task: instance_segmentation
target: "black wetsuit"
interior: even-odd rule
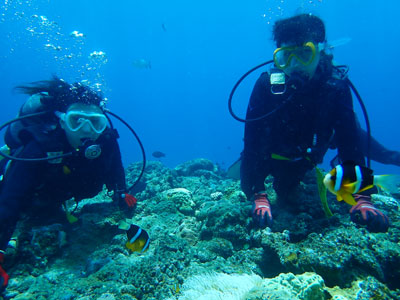
[[[99,193],[105,183],[109,190],[117,190],[122,191],[126,189],[125,182],[125,176],[115,130],[107,129],[96,142],[102,147],[101,155],[95,159],[88,159],[81,155],[71,156],[63,159],[59,162],[50,161],[34,162],[27,162],[13,161],[7,170],[1,183],[0,200],[0,249],[4,251],[22,213],[35,214],[41,214],[43,218],[51,218],[53,213],[60,210],[61,204],[73,197],[77,200],[93,197]],[[67,154],[71,149],[62,129],[45,143],[40,143],[33,139],[23,147],[22,151],[17,154],[19,157],[30,158],[46,157],[48,152],[62,151]]]
[[[334,135],[339,157],[343,161],[350,160],[362,165],[364,161],[355,117],[350,89],[344,81],[330,77],[326,79],[314,79],[308,82],[302,89],[296,90],[288,88],[287,92],[278,96],[271,92],[270,77],[269,73],[263,73],[255,84],[248,107],[246,119],[251,119],[259,117],[276,109],[271,115],[259,121],[247,122],[245,126],[244,149],[242,154],[241,175],[241,183],[242,189],[249,198],[255,193],[265,190],[264,183],[266,176],[270,174],[274,176],[274,188],[280,199],[287,199],[288,193],[292,192],[307,171],[312,169],[315,164],[322,162],[323,158],[331,143]],[[291,160],[278,160],[271,157],[272,153],[285,157]]]

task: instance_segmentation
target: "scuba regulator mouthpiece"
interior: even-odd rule
[[[281,69],[275,68],[271,68],[270,75],[271,93],[277,95],[283,94],[287,92],[287,87],[293,91],[297,91],[303,88],[306,83],[307,79],[306,79],[305,75],[300,72],[294,72],[287,76]]]
[[[271,68],[270,75],[271,93],[276,95],[277,94],[284,94],[286,91],[286,76],[284,72],[280,69],[276,68]]]
[[[101,154],[101,146],[98,144],[94,143],[94,141],[90,139],[84,139],[83,141],[83,145],[78,149],[78,153],[82,153],[87,159],[94,159],[98,158]]]

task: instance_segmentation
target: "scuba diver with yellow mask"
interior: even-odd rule
[[[0,130],[7,126],[5,141],[8,147],[2,147],[0,154],[3,158],[0,163],[0,292],[6,288],[9,278],[3,267],[4,254],[18,222],[23,214],[33,217],[42,223],[61,222],[66,224],[76,222],[77,218],[66,208],[65,201],[73,199],[77,202],[85,198],[92,198],[106,187],[115,202],[128,213],[133,211],[137,201],[130,193],[131,189],[126,186],[124,170],[117,138],[119,137],[108,116],[109,113],[123,122],[137,138],[143,154],[143,168],[135,184],[139,182],[145,168],[145,157],[143,147],[137,136],[128,124],[105,108],[104,103],[105,99],[97,92],[79,83],[70,84],[54,76],[51,80],[36,82],[27,86],[17,87],[20,91],[31,96],[20,109],[18,117],[2,125]],[[150,244],[147,239],[146,247]],[[65,212],[61,209],[64,205]],[[140,247],[135,244],[135,249]]]
[[[321,162],[328,149],[334,147],[338,149],[338,157],[341,162],[351,161],[361,166],[365,165],[364,156],[370,158],[369,152],[371,141],[380,146],[369,134],[369,124],[366,144],[354,112],[350,87],[355,90],[350,81],[346,80],[346,70],[333,65],[332,60],[333,56],[326,52],[325,26],[321,19],[311,14],[302,14],[277,21],[273,28],[273,37],[277,47],[273,54],[273,60],[256,67],[245,74],[238,82],[232,91],[229,102],[230,111],[234,118],[245,123],[244,142],[244,149],[241,155],[240,177],[242,190],[253,203],[252,214],[254,222],[258,227],[272,226],[273,219],[271,206],[265,191],[264,181],[269,174],[274,176],[273,186],[278,196],[278,204],[295,211],[298,206],[296,189],[306,172],[312,169]],[[372,205],[369,194],[355,195],[358,203],[351,211],[352,221],[366,225],[369,230],[384,232],[388,230],[389,219]],[[261,74],[253,89],[248,106],[245,120],[239,118],[232,113],[231,104],[232,95],[239,84],[249,73],[260,67],[270,63],[275,64],[269,71]]]

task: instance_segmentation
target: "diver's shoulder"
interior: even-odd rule
[[[99,139],[102,141],[104,141],[106,143],[112,143],[117,142],[118,137],[119,139],[119,134],[117,130],[118,129],[107,127],[101,135]]]
[[[270,73],[268,72],[263,72],[259,77],[257,80],[255,86],[260,85],[264,87],[270,85]]]
[[[118,131],[114,128],[107,128],[98,139],[97,141],[105,151],[110,151],[112,152],[119,147],[118,138],[119,140],[119,135]]]
[[[334,76],[332,76],[328,78],[325,84],[329,87],[336,90],[345,90],[349,88],[347,81],[344,79],[338,78]]]
[[[258,80],[266,81],[269,82],[271,74],[269,74],[271,73],[267,71],[262,73],[261,74]]]

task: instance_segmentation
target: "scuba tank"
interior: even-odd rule
[[[31,140],[34,139],[41,143],[47,141],[49,134],[57,128],[58,120],[52,112],[48,111],[42,101],[42,97],[46,95],[43,93],[32,95],[22,106],[17,116],[17,120],[9,125],[5,134],[5,142],[11,150],[17,149],[26,144]],[[26,116],[30,116],[32,117],[23,118]]]

